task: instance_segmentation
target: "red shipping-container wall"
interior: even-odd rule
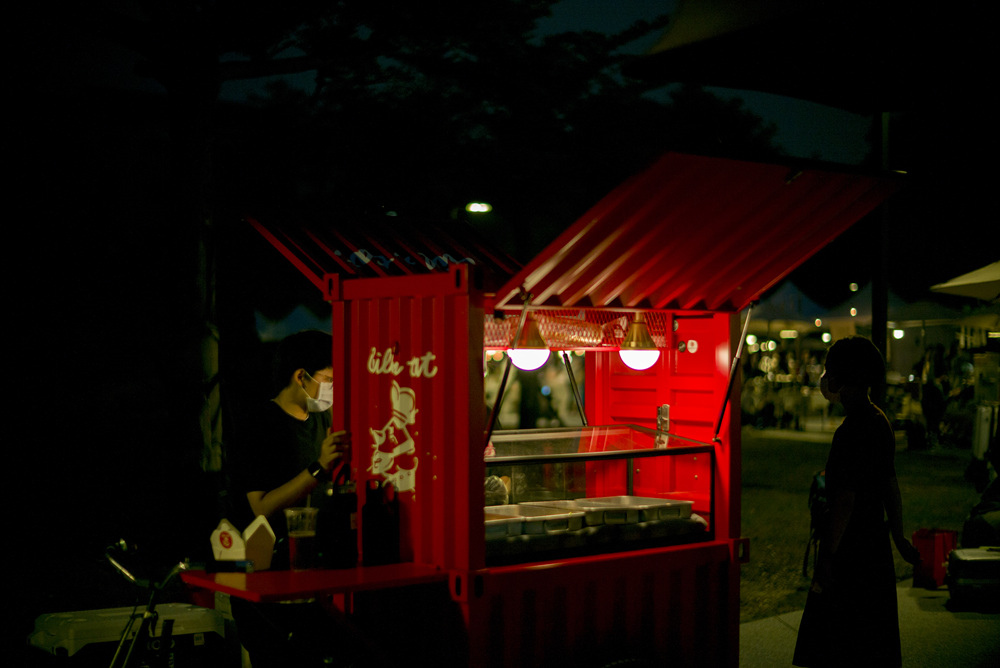
[[[353,438],[352,474],[361,489],[370,480],[399,482],[403,560],[435,565],[448,573],[451,596],[465,625],[469,665],[545,665],[565,657],[589,658],[589,647],[606,647],[610,653],[629,646],[655,657],[697,658],[694,665],[734,665],[738,611],[738,564],[725,517],[711,517],[716,540],[692,546],[667,547],[577,558],[539,569],[531,564],[486,568],[482,484],[484,475],[483,308],[463,266],[447,274],[402,278],[340,280],[329,276],[329,297],[333,307],[334,369],[337,392],[335,426],[349,429]],[[658,404],[671,402],[677,433],[708,442],[725,391],[729,357],[730,315],[708,315],[696,317],[699,348],[685,357],[667,349],[654,374],[636,374],[620,364],[617,353],[588,352],[586,387],[590,423],[636,422],[653,427]],[[649,465],[636,476],[637,493],[657,494],[657,488],[684,489],[685,482],[708,501],[711,483],[709,456],[693,462],[687,455],[676,465]],[[717,497],[727,489],[731,420],[727,419],[720,439],[714,483]],[[617,473],[605,468],[600,477],[607,485]],[[450,618],[445,609],[427,612]]]
[[[334,370],[336,386],[346,390],[335,402],[335,427],[347,428],[352,436],[352,476],[361,491],[371,480],[393,484],[400,502],[401,560],[436,565],[444,569],[482,567],[484,532],[482,506],[484,469],[482,435],[485,418],[482,366],[482,307],[471,300],[467,267],[458,265],[448,274],[343,281],[330,277],[330,298],[333,306]]]
[[[586,368],[586,411],[592,424],[626,423],[655,428],[658,406],[670,404],[670,432],[696,441],[712,442],[726,396],[730,364],[739,335],[738,315],[722,313],[658,312],[658,319],[668,324],[666,338],[659,360],[649,370],[635,371],[624,365],[616,351],[588,352]],[[693,500],[695,512],[709,514],[713,477],[709,457],[692,455],[647,460],[635,466],[633,483],[635,495],[653,497],[670,496]],[[710,517],[718,539],[739,538],[739,504],[731,481],[739,481],[739,457],[731,457],[733,444],[738,442],[739,414],[726,409],[717,439],[714,476],[716,516]],[[622,495],[621,481],[625,479],[624,462],[605,463],[605,475],[599,480],[588,479],[588,495]],[[674,445],[684,443],[675,439]]]

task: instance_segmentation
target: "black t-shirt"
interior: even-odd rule
[[[246,497],[247,492],[260,491],[268,492],[279,487],[293,478],[319,457],[321,445],[329,430],[331,423],[330,412],[310,413],[304,422],[289,415],[274,402],[267,402],[250,420],[249,429],[243,429],[244,437],[238,445],[235,458],[234,485],[238,503],[244,505],[249,521],[253,519]],[[276,534],[284,534],[284,517],[268,517]],[[313,505],[317,505],[318,495],[313,501]],[[320,486],[313,494],[321,492]]]

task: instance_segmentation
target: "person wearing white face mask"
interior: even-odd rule
[[[285,508],[305,504],[306,497],[328,479],[332,469],[349,451],[349,436],[343,431],[330,432],[334,389],[330,362],[332,346],[330,335],[317,331],[306,331],[289,336],[280,343],[273,362],[272,381],[277,392],[257,416],[257,422],[249,432],[248,452],[251,456],[244,462],[244,486],[246,497],[254,516],[264,515],[278,534],[285,522],[282,513]]]
[[[337,463],[349,459],[350,437],[343,431],[331,431],[331,409],[334,399],[331,335],[317,331],[305,331],[289,336],[280,343],[273,360],[271,397],[269,401],[255,408],[246,425],[240,429],[233,453],[233,475],[238,498],[244,492],[248,507],[248,520],[261,515],[266,516],[278,539],[270,570],[288,569],[287,527],[283,512],[285,508],[306,505],[310,495],[315,495],[312,505],[318,506],[323,487]],[[320,664],[315,657],[344,651],[343,625],[333,623],[328,613],[318,605],[252,604],[233,597],[231,607],[242,645],[247,649],[254,668]]]
[[[335,465],[349,454],[349,435],[342,431],[331,431],[331,408],[334,396],[331,360],[332,343],[330,335],[319,331],[306,331],[289,336],[279,344],[273,363],[272,375],[273,395],[267,404],[254,411],[251,424],[240,431],[246,438],[240,439],[233,458],[236,464],[235,477],[238,486],[245,495],[252,517],[263,515],[267,518],[279,539],[283,537],[285,525],[283,514],[285,508],[306,504],[307,497],[327,481]]]

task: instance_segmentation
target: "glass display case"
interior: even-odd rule
[[[713,539],[715,446],[632,424],[551,429],[494,431],[486,463],[486,551],[488,563],[493,564],[644,548]]]

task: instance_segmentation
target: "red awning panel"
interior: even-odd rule
[[[496,308],[521,307],[520,288],[531,294],[534,306],[586,308],[624,308],[739,311],[870,211],[900,186],[894,179],[670,153],[607,195],[498,291]]]
[[[451,265],[465,263],[473,266],[487,292],[494,292],[519,270],[521,265],[505,254],[491,247],[468,225],[458,222],[450,224],[417,223],[387,217],[384,221],[365,220],[311,227],[281,227],[249,219],[249,223],[318,288],[324,290],[324,274],[337,274],[344,278],[371,278],[425,274],[435,272],[448,272]]]

